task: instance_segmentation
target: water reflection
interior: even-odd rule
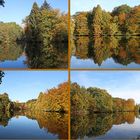
[[[44,68],[67,68],[68,64],[68,50],[67,43],[56,43],[50,44],[46,47],[43,50],[42,47],[39,43],[29,43],[27,44],[19,42],[20,43],[12,42],[1,42],[0,47],[0,68],[41,68],[39,69]]]
[[[66,43],[57,43],[49,44],[49,45],[45,47],[38,43],[30,44],[30,43],[26,45],[27,62],[29,68],[67,68],[68,64],[68,46],[67,48],[68,44]]]
[[[22,112],[20,110],[19,112],[15,112],[12,114],[9,112],[4,113],[0,113],[0,138],[52,138],[67,139],[68,137],[68,116],[67,114],[51,113],[42,112],[36,111],[37,112],[31,111]],[[19,132],[17,135],[17,131]],[[4,127],[1,127],[2,126]]]
[[[127,113],[123,113],[105,114],[99,114],[81,115],[72,115],[71,122],[71,136],[73,139],[84,138],[104,138],[108,139],[113,138],[126,138],[124,139],[133,138],[138,138],[140,131],[136,131],[139,130],[140,130],[140,125],[139,127],[140,121],[138,118],[138,114],[136,114],[133,112],[125,112]],[[118,135],[114,135],[116,134],[117,131],[118,133]],[[118,131],[119,130],[121,131]],[[129,133],[130,132],[132,133]]]
[[[111,36],[113,37],[97,37],[93,39],[91,39],[88,37],[78,37],[74,40],[72,42],[72,55],[71,64],[72,68],[76,68],[74,67],[81,68],[117,68],[128,67],[132,68],[139,67],[140,61],[140,37],[127,37],[129,38],[123,37],[115,37]]]

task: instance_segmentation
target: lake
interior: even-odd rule
[[[133,112],[126,112],[128,113],[123,113],[105,114],[104,113],[85,115],[73,115],[71,119],[71,137],[74,139],[104,139],[108,140],[115,139],[140,139],[140,115]]]
[[[82,69],[82,68],[86,69],[95,68],[103,68],[107,69],[120,68],[140,68],[140,37],[115,37],[111,36],[113,37],[97,37],[90,39],[92,38],[86,37],[74,37],[76,38],[71,41],[71,68],[77,68]]]
[[[15,113],[11,115],[10,113],[0,114],[0,139],[67,139],[68,137],[68,115],[66,114],[53,113],[35,112],[27,111],[25,112],[15,112]]]
[[[0,68],[12,68],[17,69],[15,68],[25,69],[29,68],[34,69],[38,69],[57,68],[67,68],[68,66],[68,47],[67,43],[55,43],[51,44],[46,47],[45,53],[41,52],[41,50],[42,46],[38,43],[34,44],[30,44],[32,43],[22,45],[15,42],[10,42],[5,44],[3,43],[0,44]]]

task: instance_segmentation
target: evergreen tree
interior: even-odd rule
[[[28,18],[27,19],[27,24],[29,25],[27,25],[29,29],[30,29],[27,33],[29,37],[29,41],[37,41],[38,40],[38,36],[39,32],[38,26],[40,18],[40,11],[38,6],[36,2],[34,2],[31,12]]]
[[[44,2],[41,7],[40,9],[43,10],[44,9],[51,10],[51,8],[50,4],[48,4],[46,0],[44,0]]]
[[[97,5],[97,7],[96,7],[94,12],[93,15],[94,15],[93,18],[93,29],[94,35],[101,35],[102,33],[102,10],[100,6],[101,5]]]

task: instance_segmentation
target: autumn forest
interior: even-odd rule
[[[67,57],[68,49],[68,44],[67,46],[68,38],[68,20],[67,13],[62,12],[58,9],[53,8],[48,4],[46,0],[45,0],[40,8],[36,2],[33,3],[32,8],[29,15],[28,14],[24,20],[23,18],[23,27],[22,27],[15,22],[0,22],[0,45],[2,50],[1,51],[3,54],[9,50],[5,57],[0,56],[1,60],[1,61],[12,60],[17,60],[20,56],[25,54],[24,62],[25,60],[26,67],[33,68],[66,68],[68,59]],[[11,51],[9,51],[13,49],[17,50],[12,57]],[[17,64],[16,68],[20,67]]]
[[[113,8],[115,9],[111,12],[108,12],[102,9],[100,5],[97,5],[97,7],[94,7],[93,10],[92,10],[88,12],[78,12],[74,15],[72,16],[72,20],[73,18],[74,22],[72,22],[72,32],[77,36],[103,36],[122,35],[140,35],[140,28],[139,24],[140,14],[140,6],[131,7],[126,4]]]

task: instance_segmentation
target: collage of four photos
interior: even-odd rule
[[[95,139],[109,140],[118,139],[140,139],[140,0],[119,0],[115,1],[109,0],[32,0],[25,1],[21,0],[0,0],[0,139],[76,139],[86,139],[90,140]]]

